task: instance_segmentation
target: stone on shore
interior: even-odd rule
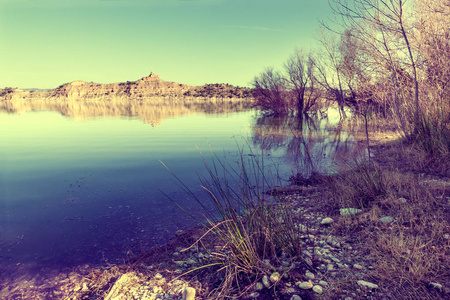
[[[312,290],[318,294],[322,294],[323,292],[323,288],[319,285],[314,285],[312,289],[314,289]]]
[[[381,217],[379,220],[379,222],[386,224],[393,222],[393,218],[390,216],[383,216],[385,217]]]
[[[306,282],[302,282],[298,283],[298,287],[302,289],[311,289],[313,287],[313,283],[310,281]]]
[[[195,300],[195,298],[196,290],[194,288],[190,287],[185,287],[183,290],[182,299],[185,300]]]
[[[280,274],[277,272],[275,272],[271,274],[270,278],[269,278],[272,283],[275,283],[279,281],[280,279]]]
[[[321,224],[323,225],[327,225],[332,223],[335,221],[331,218],[327,217],[327,218],[322,219]]]
[[[360,281],[356,281],[358,282],[356,283],[362,287],[365,287],[374,289],[378,288],[378,285],[373,283],[362,280],[358,280]]]
[[[265,275],[264,277],[263,275],[262,282],[267,289],[270,285],[269,279],[267,275]]]
[[[343,208],[341,209],[340,210],[340,215],[345,216],[354,215],[361,212],[362,211],[361,209],[353,208]]]

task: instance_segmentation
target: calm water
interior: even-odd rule
[[[191,114],[166,119],[155,128],[136,117],[99,117],[76,120],[51,111],[31,111],[19,114],[0,113],[0,265],[25,264],[74,265],[88,263],[120,262],[125,258],[167,241],[178,230],[196,224],[158,191],[156,186],[167,193],[189,211],[198,212],[198,207],[177,186],[172,176],[159,161],[162,161],[193,190],[200,192],[196,172],[204,172],[202,157],[197,148],[207,153],[210,147],[216,153],[237,160],[237,146],[247,142],[250,148],[261,149],[278,165],[284,178],[301,171],[307,176],[313,171],[328,172],[334,169],[339,156],[351,152],[356,144],[350,135],[340,130],[332,111],[325,120],[318,117],[308,120],[301,126],[293,126],[290,119],[256,117],[253,111],[222,114]]]

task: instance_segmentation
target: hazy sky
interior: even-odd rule
[[[280,67],[296,47],[311,48],[317,43],[315,39],[319,25],[318,19],[326,19],[330,14],[327,0],[0,0],[0,87],[39,88],[54,88],[63,83],[80,80],[102,83],[132,81],[148,75],[151,71],[161,76],[164,80],[196,85],[208,83],[228,83],[241,86],[249,85],[253,77],[269,66]]]

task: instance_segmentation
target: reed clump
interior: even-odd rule
[[[201,244],[206,235],[213,235],[220,245],[216,246],[214,250],[206,249],[214,260],[213,264],[207,265],[218,267],[218,271],[223,273],[222,280],[213,294],[215,298],[238,297],[243,295],[250,289],[265,275],[270,276],[273,272],[282,270],[280,277],[296,266],[294,262],[301,265],[302,259],[302,247],[300,226],[297,226],[296,217],[288,202],[278,201],[278,194],[265,192],[275,185],[276,178],[270,167],[266,165],[263,156],[250,153],[245,155],[241,148],[239,163],[233,164],[212,154],[211,159],[204,158],[207,173],[207,177],[200,177],[201,186],[207,195],[207,199],[196,195],[180,182],[182,187],[200,203],[204,210],[206,222],[202,222],[208,229],[207,233],[195,243]]]

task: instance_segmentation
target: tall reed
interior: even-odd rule
[[[178,177],[175,177],[188,194],[203,207],[206,220],[203,224],[209,227],[209,231],[219,241],[222,246],[221,250],[211,251],[211,255],[220,266],[225,275],[216,296],[220,298],[230,295],[241,295],[243,291],[240,287],[243,282],[248,281],[243,286],[247,287],[276,268],[282,266],[282,261],[299,259],[301,254],[300,226],[297,226],[293,211],[288,203],[279,201],[276,194],[269,194],[265,192],[278,182],[276,168],[267,165],[263,156],[253,153],[248,145],[249,153],[244,153],[244,148],[239,148],[239,160],[234,164],[225,159],[220,159],[212,153],[210,160],[202,155],[207,172],[207,176],[199,176],[200,183],[208,198],[202,198],[181,182]],[[209,209],[211,202],[213,209]],[[176,199],[170,199],[176,203]]]

